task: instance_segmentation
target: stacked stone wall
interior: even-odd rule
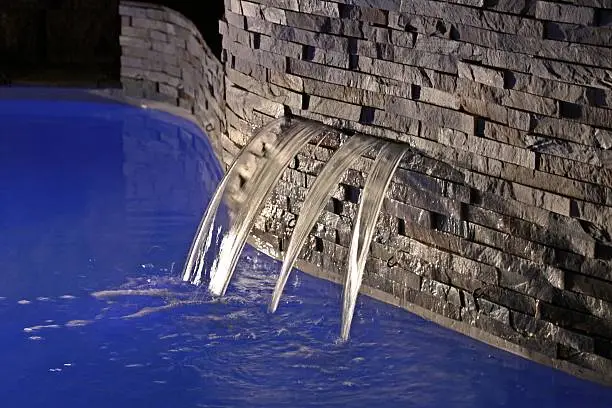
[[[316,120],[350,132],[360,132],[408,144],[412,149],[395,176],[385,202],[366,271],[364,290],[467,334],[528,357],[600,381],[612,383],[612,100],[612,0],[533,1],[435,0],[226,0],[226,17],[220,24],[224,48],[227,130],[230,141],[223,146],[229,161],[252,135],[254,129],[285,113]],[[366,156],[346,176],[311,235],[310,246],[303,253],[302,267],[338,280],[343,272],[354,214],[372,158]],[[273,253],[282,251],[309,186],[338,144],[338,138],[329,138],[303,151],[284,175],[254,233]]]
[[[119,6],[119,13],[121,17],[121,82],[124,95],[156,101],[184,108],[195,116],[214,144],[218,153],[221,153],[225,132],[225,107],[224,68],[208,47],[194,24],[180,13],[162,6],[138,2],[122,1]]]

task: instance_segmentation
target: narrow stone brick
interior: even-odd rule
[[[527,150],[517,148],[513,146],[495,142],[487,139],[470,136],[464,133],[442,128],[440,132],[439,142],[445,144],[481,155],[494,158],[521,166],[533,169],[535,168],[536,160],[535,153]]]
[[[302,105],[302,99],[301,95],[269,83],[260,82],[238,71],[227,69],[226,74],[227,78],[235,84],[241,87],[272,101],[295,108],[300,108]]]
[[[241,14],[247,17],[259,17],[260,13],[260,5],[256,3],[253,3],[248,1],[242,0],[241,3],[241,7],[242,11]],[[232,10],[233,13],[239,14],[239,13]]]
[[[361,113],[361,107],[357,105],[354,105],[320,97],[312,96],[310,99],[309,109],[317,113],[336,116],[345,119],[355,121],[359,121]]]
[[[289,89],[298,92],[304,92],[304,83],[302,78],[297,76],[285,73],[282,73],[270,70],[268,77],[270,82],[281,87]]]
[[[585,25],[593,25],[595,17],[595,9],[584,7],[579,7],[567,4],[562,4],[544,1],[537,1],[536,8],[536,19],[555,21],[578,24]]]
[[[427,16],[437,18],[451,23],[460,24],[494,31],[527,36],[540,36],[542,31],[541,23],[516,16],[502,14],[486,10],[480,10],[470,7],[445,2],[425,0],[413,0],[402,2],[401,12],[413,15]]]
[[[431,123],[435,123],[442,127],[446,127],[466,132],[472,132],[474,128],[474,117],[463,113],[444,108],[395,97],[388,97],[387,110],[392,113],[413,118]]]
[[[262,4],[262,5],[274,7],[282,9],[295,11],[299,11],[298,0],[251,0],[252,2]]]
[[[248,121],[253,120],[254,114],[253,110],[256,110],[272,117],[279,117],[283,115],[284,111],[283,105],[266,99],[242,89],[237,88],[230,83],[226,85],[227,99],[228,104],[238,116]]]
[[[338,4],[334,2],[318,0],[303,0],[299,2],[299,6],[300,12],[308,14],[322,15],[327,17],[338,18],[339,16]]]
[[[312,79],[304,79],[304,91],[307,93],[348,102],[352,104],[376,107],[380,109],[384,109],[385,103],[385,99],[384,95],[356,88],[339,86],[334,84],[310,80]]]
[[[504,88],[504,73],[500,71],[490,68],[472,64],[459,61],[458,64],[458,74],[460,78],[464,78],[487,85],[498,88]]]

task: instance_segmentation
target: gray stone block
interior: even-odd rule
[[[558,307],[547,303],[541,302],[539,309],[541,319],[548,321],[562,327],[587,333],[595,334],[604,337],[608,339],[612,338],[612,326],[609,321],[601,319],[581,313]]]
[[[243,119],[257,123],[253,110],[256,110],[272,117],[281,117],[284,113],[284,109],[283,105],[278,103],[267,100],[259,96],[242,89],[237,88],[230,83],[226,84],[227,100],[228,105],[237,115]]]
[[[302,58],[302,46],[298,44],[277,39],[269,36],[261,35],[259,41],[259,48],[268,52],[281,55],[293,58]]]
[[[289,89],[298,92],[304,92],[304,80],[300,77],[286,73],[282,73],[274,71],[269,71],[268,76],[270,82],[281,87]]]
[[[298,5],[300,12],[310,14],[320,15],[335,18],[339,18],[339,13],[338,4],[334,2],[318,0],[301,0]]]
[[[537,19],[570,23],[585,25],[593,25],[595,18],[595,9],[586,7],[581,7],[565,4],[561,4],[553,2],[541,1],[537,1],[536,6],[536,13],[535,15]]]
[[[361,114],[361,108],[360,106],[342,102],[335,100],[314,96],[310,98],[309,110],[320,114],[333,116],[353,121],[359,121]]]
[[[568,24],[552,22],[547,22],[545,28],[545,38],[555,40],[594,45],[603,46],[607,46],[612,43],[612,27],[592,27],[575,24]]]
[[[508,109],[505,107],[478,99],[467,97],[459,93],[461,100],[461,106],[462,110],[473,115],[491,120],[492,121],[508,125]]]
[[[473,131],[474,127],[474,117],[467,114],[436,106],[417,102],[395,97],[389,97],[387,101],[387,106],[386,108],[389,112],[419,120],[422,120],[429,123],[435,123],[439,126],[454,129],[468,133]]]
[[[261,7],[258,3],[254,3],[249,1],[241,0],[241,12],[232,9],[231,11],[236,14],[241,14],[247,17],[259,17],[261,12]]]
[[[347,102],[356,105],[369,106],[381,109],[384,109],[385,103],[385,99],[384,95],[356,88],[346,87],[324,82],[308,79],[304,79],[304,93],[315,95]]]
[[[234,42],[229,42],[224,39],[223,43],[225,48],[232,54],[257,65],[277,71],[282,72],[286,71],[286,58],[276,54],[262,50],[256,49],[251,49],[241,44]]]
[[[504,13],[514,14],[523,16],[528,17],[535,17],[535,1],[531,0],[508,0],[503,2],[488,2],[483,6],[487,9],[496,11]]]
[[[230,54],[231,61],[228,65],[230,68],[240,72],[254,78],[259,81],[266,81],[267,75],[267,69],[264,67],[253,62],[239,58]]]
[[[420,289],[422,292],[430,294],[437,298],[449,303],[453,304],[459,307],[462,305],[460,297],[459,290],[451,286],[429,279],[425,278],[421,280],[421,287],[415,289]]]
[[[268,83],[257,81],[257,80],[239,72],[231,69],[226,69],[226,76],[232,83],[249,91],[272,101],[295,108],[301,108],[302,104],[302,95]]]
[[[285,10],[281,9],[275,7],[261,6],[261,12],[260,10],[261,15],[265,20],[276,24],[287,25],[288,23],[287,17],[287,13]]]
[[[569,290],[591,296],[597,299],[608,301],[612,301],[612,284],[601,280],[573,273],[569,273],[567,276],[567,285]]]
[[[310,14],[290,12],[286,12],[286,25],[293,27],[299,28],[317,33],[312,35],[314,37],[320,33],[325,33],[343,36],[348,36],[361,38],[364,34],[361,24],[357,21],[350,21]]]
[[[391,10],[395,11],[399,10],[402,2],[402,0],[348,0],[343,0],[338,2],[357,6],[365,8],[375,8],[383,10]]]
[[[602,167],[603,164],[600,157],[600,150],[596,148],[575,143],[569,141],[537,136],[538,135],[525,135],[524,140],[529,149],[535,152],[561,157],[595,166]]]
[[[534,337],[528,337],[497,320],[492,318],[481,312],[475,312],[462,309],[462,320],[467,323],[510,342],[547,356],[555,359],[557,344],[547,339],[538,339]]]
[[[542,27],[541,23],[516,16],[502,14],[485,10],[480,10],[470,7],[442,2],[426,0],[413,0],[404,2],[400,11],[410,14],[438,18],[446,22],[458,24],[490,30],[524,36],[530,36],[537,37],[541,36],[542,31]]]
[[[548,322],[536,319],[532,316],[517,312],[511,311],[512,325],[515,329],[523,333],[528,336],[539,338],[549,338],[556,342],[578,350],[590,352],[594,351],[594,339],[579,333],[556,326]]]
[[[274,7],[282,9],[295,11],[299,11],[299,0],[250,0],[250,1],[268,6]]]
[[[440,130],[438,142],[450,146],[484,156],[489,157],[535,170],[536,160],[535,153],[527,150],[518,148],[514,146],[479,137],[475,137],[464,133],[444,128]]]
[[[504,88],[504,73],[505,72],[482,66],[458,61],[458,74],[460,78],[463,78],[497,88]]]

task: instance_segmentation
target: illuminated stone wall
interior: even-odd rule
[[[412,147],[412,153],[403,161],[387,195],[366,272],[364,290],[459,331],[536,360],[607,382],[612,381],[612,149],[612,0],[572,0],[564,3],[540,1],[435,0],[227,0],[225,19],[220,25],[224,47],[228,134],[235,146],[227,152],[234,153],[252,136],[252,129],[286,113],[321,121],[338,128],[402,142]],[[338,280],[344,269],[353,217],[371,160],[365,157],[345,178],[313,232],[301,267]],[[319,146],[310,145],[285,174],[254,233],[279,251],[287,244],[287,230],[313,180],[338,143],[331,139]]]

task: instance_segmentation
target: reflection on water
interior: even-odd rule
[[[360,296],[349,343],[337,342],[341,288],[299,273],[290,278],[277,314],[265,311],[281,265],[247,248],[226,297],[219,299],[180,281],[180,271],[199,218],[220,174],[207,144],[190,125],[161,114],[112,105],[54,102],[0,102],[0,270],[3,278],[0,288],[0,399],[6,407],[97,407],[337,406],[487,407],[495,406],[612,407],[612,391],[503,353],[431,324],[398,309]]]

